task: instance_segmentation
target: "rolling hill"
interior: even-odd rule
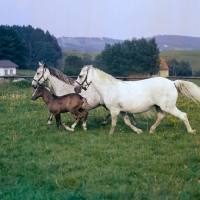
[[[105,37],[101,38],[95,37],[59,37],[61,38],[57,38],[58,43],[62,50],[70,50],[82,52],[100,52],[105,49],[105,44],[110,44],[119,43],[123,42],[123,40],[107,38]],[[200,50],[200,37],[179,36],[175,35],[157,35],[156,37],[155,35],[156,42],[160,51],[165,51],[184,50]],[[151,38],[146,38],[147,40]]]

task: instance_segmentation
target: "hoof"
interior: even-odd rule
[[[52,121],[48,121],[47,124],[47,125],[51,125],[52,123]]]
[[[190,131],[189,132],[189,133],[194,134],[196,134],[196,130],[195,129]]]
[[[150,130],[149,133],[149,134],[153,134],[155,132]]]
[[[141,129],[137,129],[136,133],[137,131],[137,134],[141,134],[142,132],[142,130]]]

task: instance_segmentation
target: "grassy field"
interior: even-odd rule
[[[54,120],[52,125],[46,125],[46,121],[48,116],[48,109],[41,98],[34,102],[30,100],[34,89],[30,87],[30,81],[14,83],[0,83],[0,100],[0,157],[0,199],[4,200],[11,199],[19,200],[24,199],[54,199],[58,200],[63,199],[83,199],[92,200],[105,199],[122,200],[120,199],[161,200],[167,199],[196,200],[200,199],[200,130],[199,126],[200,112],[200,108],[194,103],[180,95],[177,105],[183,111],[187,112],[192,127],[196,129],[198,134],[194,135],[187,133],[184,124],[174,117],[167,114],[165,120],[160,124],[155,133],[150,135],[148,131],[151,125],[155,122],[156,116],[150,118],[146,118],[142,115],[135,116],[138,123],[138,127],[142,129],[143,133],[139,135],[135,134],[130,128],[126,126],[120,117],[113,135],[108,135],[110,127],[110,119],[107,125],[101,126],[101,119],[103,115],[108,114],[106,110],[100,107],[90,112],[88,120],[88,131],[85,133],[80,125],[76,127],[75,132],[69,132],[62,128],[60,132],[57,131],[56,125]],[[73,124],[73,117],[69,114],[63,114],[62,117],[64,122],[68,125]]]

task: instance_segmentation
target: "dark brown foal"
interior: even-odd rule
[[[87,100],[80,95],[78,94],[73,93],[61,96],[57,96],[52,93],[47,87],[41,85],[39,86],[38,86],[31,98],[34,102],[37,98],[42,97],[48,108],[51,113],[53,113],[54,117],[55,117],[58,130],[60,130],[60,125],[63,125],[67,130],[74,131],[75,126],[77,125],[82,118],[84,118],[83,124],[82,125],[84,130],[87,130],[86,126],[86,122],[88,114],[87,110],[89,110],[90,106],[88,105]],[[76,120],[74,124],[70,128],[63,123],[61,122],[61,118],[60,113],[66,113],[64,112],[69,112],[75,116]]]

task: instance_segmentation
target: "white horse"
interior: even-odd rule
[[[62,96],[70,93],[74,93],[74,90],[75,80],[63,74],[62,72],[55,68],[47,66],[47,65],[41,62],[39,62],[39,67],[33,79],[32,83],[32,87],[37,88],[37,86],[48,80],[56,95],[58,96]],[[92,84],[91,84],[87,91],[83,90],[81,92],[81,96],[85,97],[86,98],[89,105],[90,105],[91,109],[93,109],[101,105],[105,107],[106,108],[104,103],[102,99],[95,89]],[[127,114],[130,118],[133,124],[136,125],[136,122],[132,114],[128,113],[123,113],[122,111],[121,115],[125,115]],[[47,124],[51,124],[53,116],[53,115],[54,114],[50,113]],[[103,117],[102,122],[102,124],[106,124],[106,119],[110,116],[110,112],[107,116]]]
[[[164,111],[165,111],[179,118],[184,122],[188,132],[191,133],[195,133],[195,130],[192,129],[188,120],[186,113],[180,111],[176,106],[176,102],[178,97],[178,93],[177,89],[187,97],[191,99],[196,102],[196,101],[200,102],[200,88],[193,83],[186,81],[180,80],[172,81],[165,78],[159,77],[147,79],[139,81],[122,81],[118,80],[102,71],[91,66],[83,67],[76,81],[75,88],[74,88],[77,93],[80,91],[80,87],[87,88],[92,83],[94,87],[103,99],[106,106],[110,111],[112,119],[112,125],[110,130],[110,134],[113,133],[116,125],[118,113],[121,111],[133,113],[140,113],[145,112],[155,106],[157,113],[157,118],[156,122],[152,125],[150,129],[150,133],[153,133],[165,116]],[[124,116],[124,120],[126,124],[130,126],[135,132],[140,133],[143,132],[131,124],[127,116]]]

